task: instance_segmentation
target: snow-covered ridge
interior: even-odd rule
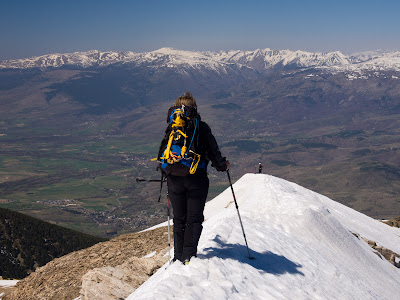
[[[97,66],[105,66],[120,63],[134,63],[140,65],[149,65],[153,67],[182,68],[211,69],[220,72],[229,67],[235,66],[240,68],[246,67],[261,71],[275,67],[298,68],[321,68],[329,70],[343,72],[361,70],[383,71],[388,70],[400,71],[400,52],[390,52],[386,53],[378,51],[359,53],[347,56],[338,51],[328,53],[284,50],[259,49],[252,51],[237,50],[233,51],[188,51],[169,48],[163,48],[154,51],[138,53],[128,51],[122,52],[110,51],[104,52],[93,50],[86,52],[78,52],[63,54],[52,54],[23,59],[0,61],[0,69],[17,69],[40,68],[74,66],[85,68]]]
[[[292,66],[305,68],[312,67],[330,66],[341,65],[346,65],[350,63],[348,58],[340,52],[336,51],[337,52],[321,53],[319,52],[315,53],[302,51],[278,50],[273,50],[266,48],[268,49],[260,49],[253,51],[240,51],[218,52],[214,53],[216,58],[222,61],[239,63],[241,64],[250,66],[257,69],[266,69],[274,66],[280,64],[283,66],[293,65]]]
[[[198,257],[191,260],[188,267],[176,262],[166,268],[162,267],[130,296],[126,300],[163,299],[372,299],[397,299],[400,291],[400,271],[387,261],[378,257],[370,246],[360,238],[355,237],[352,233],[373,241],[400,254],[400,229],[391,227],[330,199],[293,183],[272,176],[261,174],[246,174],[233,185],[247,237],[250,253],[255,259],[249,259],[231,191],[229,187],[217,197],[206,203],[203,230],[199,243]]]
[[[100,67],[120,63],[124,64],[131,63],[148,67],[165,68],[193,68],[201,70],[206,69],[210,69],[219,72],[226,72],[227,67],[234,65],[234,63],[226,62],[214,59],[205,53],[199,52],[178,50],[171,48],[162,48],[158,50],[150,52],[137,53],[128,51],[124,52],[118,52],[112,51],[104,52],[93,50],[86,52],[77,52],[65,54],[52,54],[24,59],[10,60],[0,61],[0,69],[18,69],[41,68],[58,68],[64,66],[69,66],[85,68],[94,67]]]

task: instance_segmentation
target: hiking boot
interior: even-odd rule
[[[175,256],[172,260],[173,264],[175,261],[179,261],[182,262],[182,260],[176,257]]]

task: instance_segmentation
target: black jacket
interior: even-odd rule
[[[201,159],[206,161],[206,165],[210,161],[212,162],[212,166],[218,171],[226,171],[227,166],[226,163],[226,158],[222,156],[215,138],[212,133],[210,128],[206,122],[200,121],[199,128],[199,139],[196,151],[201,155]]]
[[[195,145],[194,146],[195,152],[201,156],[201,160],[205,162],[207,166],[210,160],[214,168],[218,171],[226,171],[227,167],[226,158],[222,156],[215,138],[212,133],[210,128],[207,123],[203,122],[200,117],[195,108],[190,108],[195,112],[192,112],[196,114],[199,121],[197,133],[194,140]],[[166,147],[168,140],[169,136],[170,128],[168,127],[164,138],[161,143],[159,150],[159,158],[161,157]],[[170,123],[170,117],[172,110],[177,107],[170,107],[168,114],[167,122]],[[195,174],[200,174],[206,171],[204,168],[198,168]]]

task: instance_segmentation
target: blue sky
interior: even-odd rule
[[[278,0],[270,1],[251,0],[235,1],[201,0],[197,1],[151,0],[116,0],[112,1],[74,0],[63,1],[31,0],[0,0],[0,60],[35,56],[51,53],[97,50],[133,51],[137,52],[150,51],[165,47],[172,47],[184,50],[229,50],[233,49],[252,50],[259,48],[284,49],[327,52],[338,50],[346,53],[380,49],[389,51],[400,50],[400,24],[398,15],[400,10],[400,1],[377,0],[351,1]]]

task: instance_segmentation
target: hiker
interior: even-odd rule
[[[215,138],[212,133],[210,128],[205,122],[201,121],[200,116],[197,112],[197,106],[196,101],[190,92],[185,92],[182,96],[178,97],[173,106],[169,109],[168,116],[168,120],[169,125],[166,131],[166,135],[161,143],[158,158],[161,163],[161,167],[167,179],[168,193],[173,208],[174,234],[174,261],[178,260],[185,264],[189,264],[190,258],[197,255],[197,246],[202,230],[202,223],[204,220],[203,212],[209,188],[209,180],[207,174],[207,166],[210,160],[214,168],[219,171],[229,171],[230,163],[222,156]],[[191,126],[192,133],[185,132],[191,141],[185,142],[185,150],[190,151],[194,156],[193,160],[187,160],[183,159],[180,154],[182,150],[171,145],[173,140],[169,142],[171,127],[179,125],[171,125],[176,112],[181,113],[179,117],[185,119],[187,123],[192,122],[185,116],[188,115],[195,120],[195,125]],[[182,137],[181,130],[175,138]],[[189,161],[188,167],[183,164],[187,161]],[[167,155],[164,153],[171,149]],[[191,142],[189,146],[186,144]]]
[[[262,170],[263,166],[260,162],[258,168],[258,173],[262,173]]]

